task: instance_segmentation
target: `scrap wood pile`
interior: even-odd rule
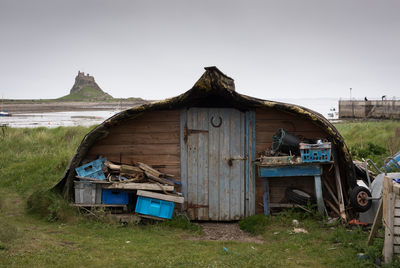
[[[174,186],[175,184],[172,180],[175,176],[163,173],[162,173],[143,163],[137,162],[135,166],[129,165],[124,164],[120,165],[115,164],[109,161],[105,161],[104,165],[106,169],[107,179],[110,182],[136,182],[140,183],[147,182],[158,184],[162,184]]]
[[[76,168],[77,178],[75,189],[75,203],[96,206],[100,203],[108,205],[132,205],[136,202],[135,212],[145,216],[171,219],[174,208],[174,203],[183,203],[184,199],[181,194],[176,192],[175,186],[181,186],[180,182],[173,181],[174,176],[169,174],[163,173],[143,163],[138,162],[133,165],[121,164],[116,164],[111,162],[104,158],[100,158],[89,163]],[[79,186],[82,181],[91,184],[90,189]],[[130,198],[129,195],[134,193],[138,198]],[[101,193],[95,190],[100,187]],[[89,198],[83,197],[83,195],[89,196]],[[88,202],[81,200],[90,200]],[[102,198],[98,198],[100,194]]]

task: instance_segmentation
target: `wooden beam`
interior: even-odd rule
[[[154,177],[158,177],[162,174],[160,172],[143,163],[139,162],[137,162],[138,167],[144,171],[148,174],[150,174],[154,176]]]
[[[392,180],[388,177],[384,177],[383,188],[383,219],[385,227],[385,236],[383,252],[384,260],[385,263],[391,263],[393,255],[393,245],[394,233],[393,229],[394,225],[394,218],[393,214],[395,205],[395,195],[393,191],[393,185]]]
[[[377,212],[375,216],[374,220],[369,236],[368,240],[367,245],[372,245],[373,240],[375,237],[379,227],[382,223],[382,218],[383,212],[382,214],[383,209],[383,205],[382,198],[379,202],[379,204]]]
[[[151,183],[120,183],[116,182],[108,185],[105,185],[101,188],[110,189],[116,189],[135,190],[142,190],[161,191],[170,191],[170,192],[174,190],[174,186],[168,185],[163,185]]]
[[[167,184],[173,186],[174,186],[174,183],[173,182],[166,179],[157,177],[151,174],[146,171],[145,170],[145,174],[150,180],[158,182],[163,184]]]
[[[324,199],[325,203],[327,203],[335,213],[339,216],[340,216],[340,211],[336,208],[334,204],[327,199]]]
[[[138,196],[142,196],[152,198],[178,203],[184,204],[184,197],[175,196],[162,194],[147,191],[139,190],[138,189],[137,194]]]
[[[393,192],[389,192],[387,196],[387,209],[386,218],[384,219],[385,223],[385,234],[384,247],[383,252],[384,250],[384,262],[386,263],[390,263],[392,262],[393,254],[393,250],[394,234],[393,230],[394,222],[393,216],[394,206],[395,195]]]
[[[343,221],[347,221],[347,217],[346,216],[344,202],[343,193],[340,175],[340,171],[337,156],[335,150],[337,149],[335,148],[336,147],[332,148],[332,154],[334,161],[335,175],[337,188],[338,196],[339,207],[340,213],[340,217],[341,217]]]
[[[332,198],[334,200],[338,207],[340,207],[340,204],[337,198],[333,192],[333,191],[329,185],[326,181],[325,177],[323,180],[323,183],[325,187],[328,191]],[[338,216],[340,216],[340,213],[338,213]]]

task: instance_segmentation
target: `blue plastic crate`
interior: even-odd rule
[[[317,144],[309,144],[301,143],[299,144],[302,161],[303,162],[307,163],[316,162],[329,162],[331,159],[331,145],[330,141],[325,143]]]
[[[138,197],[136,205],[135,212],[142,214],[147,215],[163,218],[170,219],[172,218],[172,216],[174,208],[174,204],[173,202],[156,199],[147,197],[139,196]]]
[[[105,204],[124,205],[130,204],[129,203],[129,194],[130,193],[119,190],[109,189],[102,189],[102,203]]]
[[[104,173],[102,172],[103,164],[108,160],[105,158],[101,158],[84,165],[81,166],[75,169],[78,176],[103,180],[106,179]]]

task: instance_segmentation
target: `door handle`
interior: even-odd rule
[[[228,165],[231,166],[233,165],[233,161],[236,160],[247,160],[247,155],[242,157],[241,156],[233,157],[226,159],[228,161]]]

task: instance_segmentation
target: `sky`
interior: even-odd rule
[[[400,0],[266,0],[262,1],[190,0],[146,0],[141,1],[103,0],[38,0],[32,1],[0,0],[0,93],[4,99],[38,99],[57,98],[68,94],[79,70],[94,76],[96,81],[102,89],[115,97],[140,97],[154,100],[176,96],[190,89],[203,73],[206,66],[216,66],[223,72],[235,80],[236,90],[240,93],[264,99],[293,98],[340,98],[344,99],[353,98],[379,98],[383,95],[400,99]]]

